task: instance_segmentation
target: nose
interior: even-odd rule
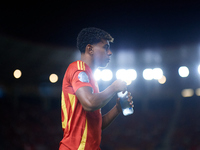
[[[112,54],[112,52],[109,48],[108,52],[108,56],[111,56]]]

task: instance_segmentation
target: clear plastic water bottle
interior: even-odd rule
[[[133,114],[134,111],[130,104],[128,103],[131,103],[127,101],[128,97],[128,92],[127,91],[124,93],[121,92],[117,93],[119,98],[120,98],[120,103],[124,117],[125,116],[132,114]]]

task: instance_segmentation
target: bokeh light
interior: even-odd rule
[[[120,79],[126,82],[128,86],[129,85],[130,85],[134,79],[135,80],[137,77],[137,72],[133,69],[129,69],[127,70],[123,69],[119,69],[116,73],[116,78],[119,79]]]
[[[137,72],[133,69],[128,69],[127,72],[127,79],[132,81],[136,79],[137,77]]]
[[[166,80],[166,77],[163,75],[159,80],[158,78],[158,82],[161,84],[165,84]]]
[[[102,69],[101,75],[101,79],[104,81],[110,81],[112,79],[113,75],[112,71],[108,69],[104,69],[103,71]]]
[[[200,96],[200,88],[196,89],[196,95],[199,96]]]
[[[153,78],[156,79],[161,79],[163,75],[163,73],[162,69],[158,68],[154,68],[153,71]]]
[[[51,74],[49,77],[50,82],[52,83],[56,83],[58,80],[58,76],[55,74]]]
[[[194,90],[192,89],[184,89],[184,91],[183,89],[181,93],[183,97],[192,97],[194,94]]]
[[[116,78],[118,79],[125,80],[126,78],[126,70],[124,69],[119,69],[116,73]]]
[[[21,70],[17,69],[13,72],[13,76],[17,79],[21,77],[22,75],[22,74]]]
[[[96,81],[100,80],[101,78],[101,71],[98,69],[96,69],[94,73],[94,77]]]
[[[152,80],[153,78],[153,70],[149,68],[148,68],[144,70],[143,73],[143,78],[146,80]]]
[[[199,64],[198,69],[199,75],[200,73],[200,66]]]
[[[187,77],[189,74],[189,69],[185,66],[181,66],[178,70],[179,75],[182,77]]]

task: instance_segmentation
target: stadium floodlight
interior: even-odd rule
[[[94,73],[94,77],[96,81],[100,80],[101,78],[101,71],[98,69],[96,69]]]
[[[136,79],[137,77],[137,72],[133,69],[129,69],[126,71],[127,79],[132,81]]]
[[[143,73],[143,78],[146,80],[152,80],[153,78],[153,70],[149,68],[148,68],[144,70]]]
[[[116,78],[118,79],[125,80],[126,78],[126,70],[124,69],[119,69],[116,73]]]
[[[137,77],[137,72],[133,69],[129,69],[127,70],[123,69],[119,69],[116,73],[116,78],[119,79],[120,79],[126,82],[128,86],[129,85],[130,85],[132,81],[136,79]]]
[[[200,73],[200,66],[199,64],[198,69],[199,75]]]
[[[153,78],[159,80],[157,79],[161,79],[163,77],[163,73],[162,69],[158,68],[154,68],[153,71]]]
[[[187,77],[189,74],[189,69],[185,66],[181,66],[178,70],[179,75],[182,77]]]
[[[101,75],[101,79],[104,81],[110,81],[112,79],[113,75],[112,71],[108,69],[104,69],[103,71],[102,69]]]

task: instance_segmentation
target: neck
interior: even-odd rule
[[[84,53],[82,54],[81,55],[81,61],[83,61],[85,63],[91,68],[92,72],[96,71],[94,70],[98,68],[94,65],[94,61],[93,58],[89,55]]]

